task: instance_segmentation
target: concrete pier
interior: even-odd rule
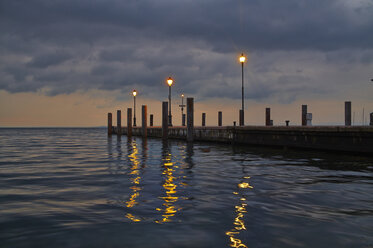
[[[121,132],[121,110],[117,110],[117,129],[120,134]]]
[[[107,125],[108,130],[108,134],[109,136],[112,135],[112,129],[113,131],[112,124],[112,113],[108,113],[108,127]]]
[[[168,128],[169,124],[168,107],[168,102],[162,102],[162,137],[163,139],[167,139],[168,137]]]
[[[147,107],[146,105],[142,105],[142,135],[145,139],[147,136]]]
[[[271,126],[271,121],[270,112],[270,108],[266,108],[265,111],[265,125],[267,126]]]
[[[222,125],[222,111],[219,111],[218,114],[218,126],[221,127]]]
[[[306,126],[307,124],[307,105],[302,105],[302,109],[301,120],[302,126]]]
[[[127,136],[130,137],[132,136],[132,108],[127,108]]]
[[[194,98],[187,98],[187,140],[188,142],[192,142],[194,139]]]
[[[345,125],[347,126],[351,126],[351,103],[350,101],[346,101],[345,104]]]
[[[147,127],[147,109],[146,105],[142,105],[142,127],[132,127],[132,108],[127,108],[127,127],[121,127],[121,113],[119,109],[117,112],[117,126],[112,126],[112,114],[108,112],[108,135],[114,134],[132,136],[157,137],[165,139],[186,139],[188,142],[197,141],[222,142],[232,144],[240,144],[258,146],[274,146],[290,148],[311,149],[342,152],[359,153],[373,156],[373,113],[370,113],[370,126],[361,127],[341,126],[314,126],[308,125],[304,126],[289,126],[289,120],[286,120],[286,126],[281,126],[273,127],[270,118],[270,108],[266,108],[266,126],[245,126],[236,127],[234,121],[234,126],[222,127],[222,112],[218,111],[218,127],[206,127],[206,113],[202,113],[202,127],[194,127],[194,98],[187,98],[187,127],[170,127],[168,117],[168,102],[162,102],[162,127]],[[351,102],[345,102],[345,114],[346,125],[351,125]],[[302,105],[302,125],[307,119],[307,105]],[[153,115],[151,115],[151,126],[153,123]]]
[[[294,126],[280,126],[266,127],[262,126],[228,127],[194,127],[189,124],[189,129],[184,127],[169,127],[167,135],[169,139],[181,139],[189,141],[197,141],[220,142],[230,144],[243,145],[281,147],[291,148],[321,150],[348,153],[358,153],[373,156],[373,128],[369,126],[363,127],[328,126],[318,127],[312,126],[308,127]],[[148,137],[155,137],[162,138],[162,127],[148,127]],[[142,136],[141,128],[133,128],[133,135]],[[127,128],[123,128],[123,134],[126,134]],[[115,126],[114,133],[117,131]]]

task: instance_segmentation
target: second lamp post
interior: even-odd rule
[[[167,84],[169,85],[169,111],[168,118],[169,116],[168,126],[172,126],[172,122],[171,107],[171,87],[173,83],[173,80],[170,76],[167,80]]]
[[[240,57],[239,58],[240,64],[241,62],[242,72],[242,107],[239,113],[239,124],[240,126],[244,126],[244,65],[246,58],[243,53],[242,53]]]
[[[137,91],[135,90],[133,90],[132,94],[133,92],[134,102],[134,112],[133,125],[135,128],[136,124],[136,99]]]

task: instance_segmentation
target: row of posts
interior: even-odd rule
[[[194,116],[194,98],[187,98],[187,141],[193,141]],[[162,137],[166,140],[168,137],[169,118],[168,109],[168,102],[162,102]],[[143,137],[147,137],[147,106],[142,104],[142,130],[141,132]],[[132,108],[127,108],[127,136],[130,137],[132,136]],[[121,110],[117,110],[117,135],[121,135],[122,133],[121,114]],[[108,135],[112,135],[113,129],[112,117],[112,113],[108,113]],[[153,126],[153,116],[151,113],[150,118],[150,126]],[[185,122],[185,115],[183,115],[183,125]]]
[[[187,117],[183,113],[182,120],[182,125],[185,126],[185,122],[187,118],[187,121],[187,140],[193,140],[194,112],[194,98],[187,98]],[[167,138],[168,132],[169,121],[168,112],[168,102],[162,102],[162,136]],[[302,126],[307,126],[311,125],[312,114],[307,112],[307,105],[302,105],[301,112],[301,120]],[[142,104],[142,134],[145,138],[147,135],[147,106]],[[345,126],[351,126],[351,102],[346,100],[345,105]],[[127,135],[132,137],[132,108],[127,108]],[[265,126],[273,126],[273,119],[271,121],[270,108],[265,108]],[[121,112],[119,109],[117,112],[117,133],[120,134],[122,133],[121,126],[122,128],[121,119]],[[108,134],[111,135],[112,133],[112,113],[108,113]],[[222,113],[220,110],[218,113],[218,126],[222,126]],[[202,113],[202,127],[206,126],[206,113]],[[373,125],[373,113],[370,113],[370,125]],[[150,126],[153,126],[153,114],[150,114]],[[286,120],[286,126],[289,126],[289,122],[290,121]]]

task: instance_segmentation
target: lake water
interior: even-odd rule
[[[373,158],[322,153],[251,147],[233,147],[229,145],[209,143],[196,143],[189,145],[183,141],[171,140],[167,143],[151,138],[144,141],[138,137],[128,140],[126,136],[107,138],[106,129],[79,129],[51,128],[9,129],[1,128],[0,133],[0,247],[373,247]]]

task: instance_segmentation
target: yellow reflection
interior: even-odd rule
[[[133,214],[128,213],[127,212],[126,217],[134,222],[140,222],[141,220],[132,215]]]
[[[233,222],[234,228],[233,228],[225,234],[230,238],[230,246],[232,247],[239,248],[237,247],[246,248],[248,247],[238,238],[235,236],[239,235],[242,230],[246,230],[246,228],[244,220],[244,214],[248,212],[246,210],[247,204],[245,203],[246,199],[245,197],[241,196],[239,203],[236,207],[235,205],[235,210],[236,216]],[[236,186],[240,189],[252,189],[253,187],[247,182],[241,182]],[[240,193],[236,192],[233,192],[234,195],[238,195]],[[247,179],[250,177],[245,177],[243,178]]]
[[[248,184],[250,183],[243,182],[239,184],[238,183],[238,187],[243,189],[248,188],[254,188]]]
[[[163,208],[156,208],[157,211],[161,212],[162,218],[154,222],[158,223],[162,223],[171,222],[171,217],[173,217],[177,212],[181,210],[181,208],[177,208],[174,204],[180,198],[176,195],[177,193],[177,189],[176,178],[174,175],[175,169],[179,168],[171,161],[171,154],[167,154],[164,159],[163,168],[162,174],[165,176],[165,180],[162,186],[165,190],[165,196],[158,197],[164,201]]]
[[[138,149],[136,144],[134,140],[131,144],[132,148],[132,152],[128,157],[130,161],[131,166],[129,175],[133,176],[130,180],[132,184],[130,188],[132,192],[129,198],[125,203],[126,207],[131,208],[138,204],[137,199],[140,195],[141,187],[139,186],[141,178],[140,176],[140,172],[139,168],[140,162],[138,155]],[[138,218],[128,212],[125,217],[132,221],[137,222],[142,221]]]

